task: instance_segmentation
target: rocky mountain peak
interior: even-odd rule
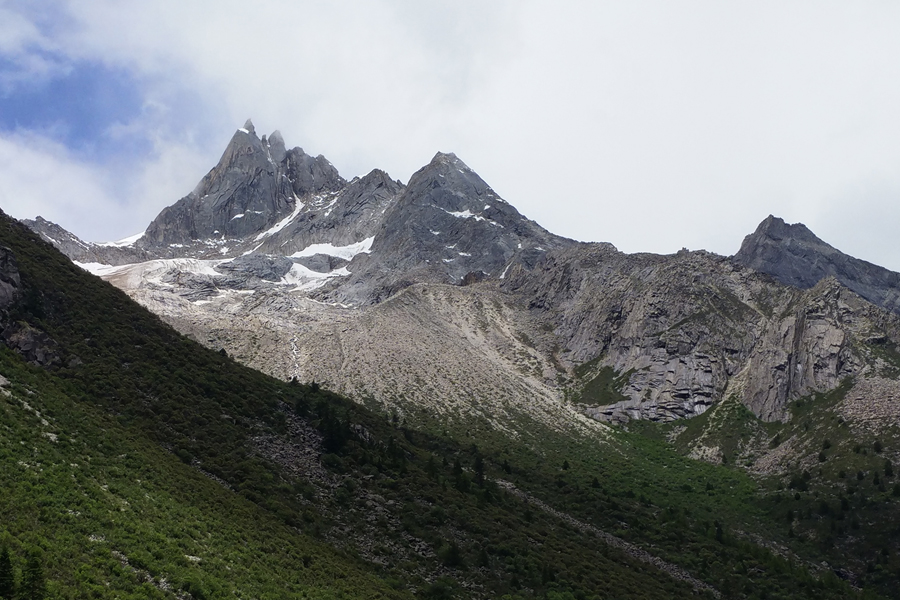
[[[190,255],[196,257],[219,254],[230,255],[246,251],[261,233],[269,230],[293,213],[299,204],[311,195],[337,192],[347,184],[331,163],[321,155],[314,158],[298,147],[287,150],[281,133],[276,130],[269,136],[258,138],[253,123],[249,120],[233,136],[218,163],[200,182],[192,192],[160,213],[148,228],[138,246],[162,256],[173,256],[186,253],[181,249],[191,248]]]
[[[832,276],[843,285],[875,304],[900,314],[900,274],[845,254],[821,240],[802,223],[788,224],[781,219],[770,215],[759,225],[754,233],[747,236],[733,260],[739,264],[766,273],[782,283],[803,289],[811,288],[825,277]]]
[[[268,137],[268,139],[265,144],[269,150],[270,156],[276,163],[280,163],[284,158],[286,154],[286,149],[285,142],[279,130],[274,130]]]
[[[371,255],[356,259],[351,268],[353,276],[330,298],[343,302],[379,302],[414,282],[433,282],[459,284],[485,278],[499,278],[515,259],[528,267],[532,265],[547,251],[573,242],[552,234],[526,218],[494,192],[480,176],[452,153],[437,153],[430,163],[414,173],[405,189],[400,189],[396,201],[387,206],[373,243]]]
[[[777,241],[788,240],[792,240],[814,244],[820,244],[832,248],[820,239],[808,228],[802,223],[788,224],[781,218],[770,215],[761,222],[754,233],[746,237],[742,245],[751,245],[760,243],[762,239],[768,239]]]

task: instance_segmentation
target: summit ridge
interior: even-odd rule
[[[122,246],[89,245],[42,219],[28,224],[77,262],[121,288],[184,333],[247,364],[283,379],[314,380],[343,393],[371,399],[386,410],[406,414],[482,414],[498,429],[514,429],[516,414],[525,414],[556,428],[596,431],[597,422],[666,421],[698,417],[731,396],[764,421],[784,420],[793,399],[833,389],[846,379],[884,371],[883,349],[900,345],[900,275],[841,253],[800,224],[790,225],[770,214],[732,258],[686,250],[670,256],[619,253],[611,244],[583,243],[557,236],[525,217],[454,153],[438,152],[404,184],[377,169],[347,182],[325,157],[286,147],[278,130],[259,139],[250,121],[236,131],[220,159],[193,191],[159,213],[142,236]]]

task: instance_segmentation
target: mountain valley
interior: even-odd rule
[[[624,254],[608,243],[581,243],[554,235],[520,214],[455,155],[439,153],[404,185],[378,170],[346,182],[327,160],[287,146],[278,131],[259,139],[250,121],[236,132],[221,159],[190,194],[162,211],[141,235],[110,244],[88,243],[40,217],[21,225],[4,217],[2,272],[5,482],[30,474],[43,500],[22,517],[13,499],[2,506],[9,525],[6,544],[18,549],[35,544],[55,560],[50,582],[61,596],[90,588],[94,597],[399,597],[620,598],[715,597],[897,597],[891,582],[900,577],[900,487],[893,473],[900,447],[900,275],[848,256],[821,241],[804,226],[768,216],[733,258],[687,249],[672,255]],[[91,462],[77,489],[95,499],[88,509],[61,483],[68,465]],[[181,526],[176,519],[201,523],[186,533],[155,538],[153,549],[141,549],[140,537]],[[150,520],[130,516],[154,512],[141,496],[169,498],[172,506]],[[84,513],[87,519],[51,517],[41,506]],[[242,528],[261,518],[270,540]],[[232,527],[221,523],[226,514],[241,514]],[[145,494],[135,480],[154,482]],[[124,518],[130,535],[117,534]]]

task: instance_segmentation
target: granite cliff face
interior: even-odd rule
[[[524,217],[511,205],[497,195],[477,174],[453,154],[438,153],[430,163],[412,175],[408,185],[386,209],[374,237],[371,252],[356,258],[352,264],[352,274],[346,282],[331,282],[324,299],[343,302],[381,302],[412,283],[436,283],[455,284],[487,278],[498,279],[513,259],[532,264],[546,251],[574,243],[552,234]]]
[[[236,131],[218,164],[209,172],[192,192],[160,213],[137,242],[137,246],[160,256],[182,256],[188,247],[194,257],[208,257],[217,254],[232,255],[238,250],[244,251],[256,235],[271,228],[316,196],[327,196],[343,188],[346,183],[323,156],[313,158],[297,147],[287,151],[280,133],[276,131],[259,139],[249,119],[244,127]]]
[[[612,245],[579,243],[553,235],[519,213],[455,155],[439,153],[404,185],[378,170],[347,182],[324,157],[312,158],[298,148],[287,150],[278,132],[259,140],[250,122],[236,133],[219,163],[189,195],[161,212],[140,239],[115,247],[87,245],[40,219],[29,224],[79,263],[105,263],[88,266],[185,333],[248,364],[279,377],[313,380],[404,415],[424,413],[446,419],[481,418],[498,428],[513,431],[522,415],[556,426],[601,431],[598,421],[671,420],[698,416],[725,398],[736,399],[766,421],[785,419],[790,400],[832,389],[847,377],[884,376],[883,349],[900,345],[896,282],[900,275],[839,253],[801,226],[768,217],[733,258],[686,250],[670,256],[619,253]]]
[[[514,270],[503,283],[502,289],[525,296],[530,306],[551,321],[561,345],[560,358],[573,366],[595,360],[597,368],[607,367],[624,374],[616,391],[624,398],[606,405],[585,406],[586,413],[603,420],[624,421],[634,419],[668,420],[699,415],[727,394],[735,396],[763,420],[783,419],[787,402],[798,397],[834,388],[844,377],[861,374],[872,361],[871,341],[878,338],[894,344],[900,342],[900,321],[829,278],[806,291],[773,282],[768,277],[735,264],[732,260],[704,252],[681,252],[673,256],[625,255],[606,244],[580,246],[549,255],[531,271]],[[598,372],[594,368],[573,385],[573,398],[581,400]]]

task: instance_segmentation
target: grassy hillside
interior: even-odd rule
[[[685,459],[665,443],[636,433],[615,432],[602,440],[576,438],[549,431],[521,415],[521,437],[515,441],[473,421],[452,427],[424,421],[416,431],[315,386],[276,381],[183,338],[113,287],[85,273],[17,223],[1,219],[0,243],[13,249],[20,268],[25,297],[6,319],[48,333],[60,363],[49,370],[27,365],[9,350],[0,354],[0,373],[10,381],[0,401],[2,469],[2,534],[21,568],[24,555],[34,546],[41,551],[52,590],[62,597],[308,597],[671,598],[675,597],[844,598],[860,595],[828,569],[822,569],[803,545],[780,545],[786,529],[760,501],[766,490],[738,470]]]
[[[291,528],[275,516],[185,464],[138,432],[120,425],[112,415],[70,397],[63,387],[6,350],[0,353],[0,371],[11,381],[0,392],[0,519],[4,543],[22,564],[29,551],[36,548],[42,556],[52,598],[172,598],[186,593],[195,598],[333,598],[352,597],[401,598],[407,596],[390,588],[358,562]]]

